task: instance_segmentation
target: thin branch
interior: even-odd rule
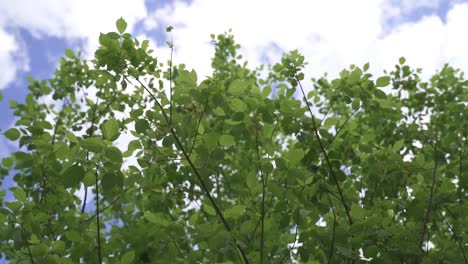
[[[332,235],[332,239],[330,244],[330,248],[329,255],[328,264],[332,263],[332,261],[334,253],[335,243],[336,229],[336,225],[337,221],[336,218],[336,214],[333,203],[328,192],[327,193],[327,197],[329,201],[330,205],[333,215],[333,220]]]
[[[289,247],[288,248],[288,253],[284,255],[282,259],[281,259],[279,263],[284,263],[285,260],[287,256],[291,256],[291,253],[295,246],[298,239],[298,235],[299,225],[298,226],[299,218],[299,210],[297,210],[296,217],[296,224],[294,240],[293,244]]]
[[[437,149],[437,143],[433,145],[434,151],[434,166],[431,186],[429,199],[428,203],[423,222],[423,229],[420,236],[419,245],[418,247],[421,248],[423,242],[424,236],[427,230],[427,225],[429,218],[430,211],[432,206],[433,196],[434,190],[435,188],[436,174],[438,166]]]
[[[356,109],[346,118],[346,119],[342,126],[338,129],[336,133],[332,139],[329,143],[327,148],[326,149],[326,150],[330,150],[329,149],[334,141],[350,119],[360,108],[360,107]]]
[[[330,111],[334,104],[336,100],[337,99],[333,100],[325,113],[323,117],[320,121],[318,125],[318,127],[321,127],[322,124],[325,120],[327,116],[329,111]]]
[[[92,116],[92,120],[90,129],[91,129],[89,134],[90,138],[94,133],[94,129],[93,128],[96,121],[96,115],[97,105],[99,102],[99,97],[97,97],[94,105],[92,108],[93,112]],[[85,211],[86,204],[88,192],[88,189],[85,185],[84,190],[85,191],[84,193],[83,202],[81,210],[81,213],[84,213]],[[86,156],[86,160],[89,161],[89,150],[87,150]],[[85,96],[85,100],[86,102],[86,98]],[[109,103],[108,106],[110,105]]]
[[[315,135],[319,144],[321,150],[325,157],[326,162],[330,173],[338,191],[340,198],[340,200],[345,210],[349,224],[352,226],[353,222],[351,215],[350,216],[350,211],[347,205],[342,191],[338,181],[335,174],[327,153],[327,152],[319,135],[317,127],[314,116],[312,112],[311,107],[308,101],[304,90],[301,83],[297,77],[295,78],[299,86],[311,117],[313,125]]]
[[[464,247],[461,240],[458,236],[456,232],[455,232],[453,228],[448,222],[444,216],[439,212],[438,212],[443,221],[448,227],[455,239],[459,248],[462,253],[465,263],[466,264],[468,264],[468,259],[465,253],[464,248]]]
[[[181,142],[170,122],[170,120],[164,108],[159,102],[151,91],[137,78],[135,78],[140,84],[149,94],[154,101],[160,109],[163,116],[166,122],[169,126],[170,131],[175,140],[177,145],[192,169],[201,186],[203,191],[209,200],[215,211],[222,223],[225,228],[231,235],[233,240],[245,263],[249,263],[247,256],[242,248],[232,235],[232,230],[230,226],[216,203],[197,168],[193,163],[187,152]]]
[[[88,222],[90,221],[95,217],[96,217],[98,213],[102,213],[113,205],[119,200],[121,199],[120,195],[119,197],[115,198],[113,201],[103,208],[95,213],[95,214],[91,216],[84,221]]]
[[[28,255],[30,259],[31,263],[32,264],[36,263],[35,262],[30,249],[29,243],[26,238],[24,234],[24,227],[22,223],[22,228],[21,233],[24,241],[25,241],[28,252]]]
[[[170,52],[169,71],[169,77],[170,95],[170,123],[168,124],[172,125],[173,113],[173,96],[172,77],[172,72],[173,54],[173,35],[171,31],[171,43],[170,48],[171,52]]]
[[[257,129],[255,138],[256,144],[256,150],[258,166],[262,183],[262,191],[261,212],[261,229],[260,250],[260,263],[264,264],[264,230],[265,210],[265,204],[266,184],[266,180],[264,176],[261,164],[259,148],[258,135],[258,131]]]
[[[95,173],[95,178],[96,198],[96,216],[97,236],[97,240],[98,254],[99,264],[103,263],[102,262],[101,242],[100,225],[99,196],[99,184],[98,173],[98,169],[96,166]]]
[[[203,117],[206,111],[208,103],[208,99],[204,107],[203,111],[200,116],[198,121],[195,133],[194,139],[192,143],[192,145],[189,151],[189,156],[191,156],[193,150],[198,136],[198,130],[201,123]]]

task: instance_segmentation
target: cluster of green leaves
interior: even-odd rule
[[[310,93],[303,89],[305,58],[296,51],[288,53],[261,78],[258,70],[249,70],[237,52],[239,47],[229,33],[212,37],[215,44],[215,55],[212,61],[213,75],[203,80],[182,65],[162,64],[153,56],[146,40],[140,41],[125,33],[126,22],[119,18],[116,32],[101,34],[94,60],[87,61],[68,49],[54,77],[40,82],[30,78],[29,93],[24,103],[9,102],[18,119],[15,126],[4,133],[7,138],[18,143],[21,149],[1,161],[1,178],[14,173],[13,201],[4,201],[5,189],[0,194],[0,253],[14,263],[348,263],[371,261],[377,263],[467,263],[466,244],[468,240],[467,176],[468,84],[459,71],[446,66],[426,83],[401,59],[394,71],[377,78],[368,73],[368,63],[361,68],[354,65],[329,82],[326,77],[312,79]],[[52,103],[44,103],[43,97],[52,98]],[[77,190],[84,190],[84,195],[77,196]],[[119,148],[123,141],[127,148]]]

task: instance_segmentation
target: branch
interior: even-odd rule
[[[335,174],[327,153],[320,137],[318,133],[318,131],[314,116],[312,112],[311,107],[308,101],[304,90],[301,84],[301,83],[297,77],[294,78],[297,82],[299,86],[311,117],[313,125],[315,135],[320,146],[320,148],[325,157],[326,162],[330,173],[338,191],[340,198],[340,200],[345,210],[348,220],[349,224],[351,225],[354,223],[350,214],[350,211],[345,201],[345,199],[342,191],[338,181]]]
[[[332,263],[333,256],[334,252],[334,248],[336,231],[336,222],[337,224],[336,217],[336,212],[335,212],[333,203],[328,192],[327,193],[327,197],[329,201],[330,205],[333,215],[333,220],[332,235],[332,239],[330,244],[330,248],[329,255],[328,264]]]
[[[193,171],[201,186],[203,191],[209,200],[219,218],[226,230],[230,233],[233,240],[245,263],[249,263],[248,259],[244,251],[240,245],[235,240],[234,236],[232,236],[232,230],[215,201],[207,187],[201,175],[196,167],[193,163],[188,153],[183,146],[173,127],[167,114],[164,108],[159,102],[151,91],[137,78],[135,78],[139,83],[148,93],[157,105],[161,112],[166,122],[169,126],[170,131],[175,140],[177,145]]]
[[[171,52],[170,52],[169,71],[169,77],[170,95],[170,123],[168,124],[172,125],[173,113],[173,96],[172,77],[172,71],[173,53],[173,35],[171,30],[171,43],[170,48]]]
[[[101,209],[102,210],[95,212],[97,213],[91,216],[85,220],[87,222],[91,221],[94,217],[96,217],[98,213],[102,213],[103,212],[107,209],[111,207],[113,205],[119,200],[120,200],[121,197],[120,196],[116,198],[110,203],[105,207]]]
[[[267,179],[264,177],[261,164],[259,148],[258,135],[258,131],[257,129],[255,138],[256,144],[256,148],[257,160],[261,179],[262,183],[262,191],[261,212],[261,230],[260,251],[260,263],[264,264],[264,230],[265,210],[265,201],[266,183]]]
[[[191,156],[193,150],[198,136],[198,130],[201,123],[201,121],[206,111],[208,103],[208,99],[204,107],[203,111],[200,116],[198,121],[194,138],[192,145],[189,152],[189,156]]]
[[[443,221],[448,227],[457,242],[457,244],[461,251],[465,262],[465,264],[468,264],[468,259],[465,253],[463,245],[460,238],[458,237],[456,232],[454,231],[452,226],[451,226],[443,215],[439,212],[438,212]]]
[[[350,119],[360,108],[360,107],[356,109],[346,118],[346,119],[342,126],[338,129],[335,135],[329,143],[327,149],[325,150],[329,150],[329,149],[334,141],[338,136],[339,134],[345,126],[346,124]]]
[[[26,238],[24,234],[24,226],[23,223],[21,227],[22,227],[21,234],[24,241],[25,241],[28,252],[28,254],[31,264],[34,264],[35,263],[30,248],[29,243]]]
[[[434,166],[431,186],[429,199],[426,211],[423,222],[423,228],[422,232],[420,236],[419,244],[419,248],[423,247],[422,246],[423,241],[427,228],[427,222],[428,224],[430,210],[432,205],[433,195],[435,187],[435,182],[436,174],[438,166],[437,151],[437,142],[434,146],[433,144],[434,152]]]
[[[94,129],[93,128],[96,121],[96,115],[97,105],[99,101],[99,97],[97,97],[94,105],[93,108],[92,120],[90,130],[91,128],[89,136],[92,137],[94,133]],[[86,205],[88,189],[85,185],[84,191],[85,191],[83,199],[83,203],[81,211],[82,214],[83,212],[84,214]],[[86,160],[89,161],[89,150],[87,150],[86,155]],[[85,96],[85,100],[86,102],[86,98]],[[110,105],[109,103],[108,106]],[[100,263],[102,263],[101,261]]]
[[[284,261],[287,256],[291,256],[291,253],[295,246],[298,238],[298,233],[299,225],[298,227],[299,219],[299,210],[297,210],[296,217],[296,224],[294,240],[293,245],[290,246],[288,250],[288,253],[284,255],[282,259],[281,259],[279,263],[284,263]]]
[[[97,236],[97,240],[98,254],[99,264],[103,263],[102,262],[101,242],[100,227],[100,220],[99,201],[99,187],[98,182],[99,184],[98,173],[98,167],[96,167],[95,172],[95,178],[96,198],[96,216]]]

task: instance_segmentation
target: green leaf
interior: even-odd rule
[[[87,138],[82,141],[81,144],[82,147],[91,152],[98,153],[102,151],[104,147],[104,144],[101,138],[97,137],[90,137],[92,138]]]
[[[231,146],[235,145],[235,141],[233,136],[231,135],[222,135],[219,140],[220,145],[225,146]]]
[[[365,63],[363,67],[363,71],[366,72],[369,68],[369,63]]]
[[[127,252],[122,256],[120,263],[123,264],[128,264],[132,263],[133,259],[134,261],[135,256],[135,252],[132,250],[131,250]]]
[[[379,77],[376,82],[376,86],[379,87],[384,87],[389,85],[390,83],[390,77],[388,76],[381,76],[383,77]]]
[[[68,57],[70,59],[74,59],[75,57],[75,56],[72,50],[68,49],[66,49],[65,52],[66,57]]]
[[[111,161],[120,165],[123,161],[123,157],[121,151],[117,147],[111,146],[109,146],[105,149],[104,156]]]
[[[151,223],[157,224],[159,221],[157,216],[155,216],[157,215],[151,212],[147,211],[145,212],[144,213],[144,218]]]
[[[374,94],[377,98],[382,99],[386,99],[387,97],[387,95],[382,90],[378,89],[377,88],[374,92]]]
[[[122,17],[120,18],[116,21],[116,26],[120,34],[124,33],[127,27],[127,24],[125,20]]]
[[[220,135],[216,133],[212,132],[208,133],[203,136],[203,139],[205,143],[205,145],[209,150],[212,149],[217,146],[219,139],[220,139]]]
[[[400,57],[399,60],[399,64],[401,65],[405,64],[406,60],[404,57]]]
[[[105,193],[111,193],[114,188],[117,188],[122,189],[123,185],[123,175],[119,172],[117,173],[106,173],[103,177],[101,181],[101,185]]]
[[[146,132],[150,127],[149,128],[149,123],[145,120],[143,119],[139,119],[135,121],[135,131],[140,134],[146,134]]]
[[[361,69],[357,68],[355,68],[348,77],[347,81],[349,85],[353,85],[359,83],[362,73]]]
[[[247,106],[246,105],[243,101],[237,98],[234,98],[230,103],[232,109],[236,112],[241,112],[245,111]]]
[[[8,168],[12,167],[14,163],[14,162],[13,158],[9,157],[6,157],[2,159],[2,165]]]
[[[204,204],[203,207],[204,211],[213,216],[216,216],[216,212],[214,208],[211,206],[207,204]]]
[[[225,112],[224,111],[221,107],[218,107],[214,109],[213,112],[216,116],[225,116]]]
[[[78,232],[74,230],[69,230],[71,231],[65,231],[64,233],[65,237],[69,239],[70,241],[77,242],[81,242],[82,238],[82,236]]]
[[[25,201],[27,196],[26,192],[22,189],[18,187],[16,187],[13,193],[15,198],[19,201],[23,202]]]
[[[17,140],[20,136],[20,131],[19,133],[18,129],[14,128],[12,128],[8,129],[8,130],[4,132],[4,134],[9,140],[13,141]]]
[[[65,253],[65,242],[61,240],[57,240],[52,242],[52,248],[53,252],[57,254],[62,255]]]
[[[46,256],[48,253],[48,246],[44,244],[36,244],[38,245],[33,245],[29,247],[29,249],[31,253],[32,256],[37,257]]]
[[[120,122],[115,119],[109,119],[103,123],[101,128],[102,132],[103,135],[105,139],[112,141],[116,140],[119,136],[120,135],[119,128],[120,127],[119,123]]]
[[[225,210],[224,214],[225,218],[231,218],[236,219],[240,217],[244,214],[246,207],[247,206],[241,205],[236,205],[232,207],[226,210]]]
[[[66,133],[66,138],[71,142],[78,144],[79,142],[78,138],[73,134],[69,132]]]
[[[19,211],[22,206],[22,202],[18,201],[13,201],[15,202],[4,202],[4,205],[8,208],[12,210],[14,212],[15,212]]]
[[[84,169],[81,165],[76,164],[67,168],[64,173],[62,177],[63,177],[63,183],[65,188],[78,188],[80,183],[83,178],[85,174],[85,170]]]
[[[292,164],[296,164],[300,162],[304,156],[305,154],[303,150],[301,149],[295,149],[291,151],[287,153],[286,152],[286,157]]]
[[[88,172],[86,172],[83,179],[83,184],[87,187],[93,186],[95,183],[96,177],[94,173],[90,171]]]

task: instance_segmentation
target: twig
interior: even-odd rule
[[[296,224],[294,240],[294,241],[290,248],[289,246],[288,253],[284,255],[282,259],[281,259],[279,263],[284,263],[284,261],[287,256],[291,256],[291,253],[295,246],[297,241],[298,236],[299,224],[298,225],[299,219],[299,210],[297,210],[296,217]]]
[[[330,244],[330,248],[329,255],[328,264],[332,263],[332,261],[334,253],[334,249],[336,230],[336,222],[337,224],[336,218],[336,214],[333,203],[328,192],[327,193],[327,197],[329,201],[330,205],[333,215],[333,220],[332,235],[332,239]]]
[[[420,249],[422,246],[423,240],[427,229],[427,225],[429,218],[430,211],[432,206],[433,195],[435,187],[435,182],[436,174],[438,166],[437,149],[437,143],[433,145],[434,151],[434,166],[431,186],[429,199],[428,203],[423,222],[423,229],[420,236],[419,244],[418,244]]]
[[[443,221],[448,227],[455,239],[459,248],[462,253],[465,263],[466,264],[468,264],[468,259],[465,253],[463,245],[460,238],[459,238],[457,234],[453,229],[453,228],[448,222],[444,216],[439,212],[438,212]]]
[[[226,230],[231,234],[233,240],[245,263],[249,263],[248,259],[244,251],[241,246],[240,246],[232,235],[232,230],[230,226],[223,215],[211,194],[202,177],[195,165],[193,163],[187,152],[183,146],[180,140],[170,122],[170,120],[166,112],[163,107],[159,102],[151,91],[137,78],[135,78],[140,84],[149,94],[159,108],[166,122],[169,126],[170,131],[175,140],[177,145],[192,169],[201,186],[203,191],[208,198],[216,213],[217,214]]]
[[[261,212],[261,229],[260,250],[260,263],[264,264],[264,230],[265,210],[265,204],[266,184],[266,179],[263,174],[260,157],[259,147],[258,136],[258,129],[256,132],[256,139],[255,137],[256,145],[256,150],[258,166],[262,183],[262,191]]]
[[[350,216],[350,211],[345,201],[345,199],[342,191],[338,181],[335,174],[327,153],[318,132],[316,124],[315,119],[312,112],[311,107],[308,101],[304,90],[301,83],[297,77],[294,78],[297,82],[299,86],[311,117],[313,125],[315,135],[319,144],[321,150],[325,157],[326,162],[330,173],[338,191],[340,198],[340,200],[345,210],[348,220],[349,224],[352,225],[353,221],[351,215]]]
[[[201,123],[201,121],[206,111],[206,110],[208,103],[208,99],[204,107],[203,111],[200,116],[198,121],[194,138],[192,145],[189,151],[189,156],[191,156],[193,150],[198,136],[198,130]]]
[[[346,119],[342,126],[338,129],[336,133],[332,139],[329,143],[327,148],[326,149],[326,150],[330,150],[329,149],[334,141],[350,119],[360,108],[360,107],[356,109],[346,118]]]
[[[96,216],[97,236],[97,240],[98,254],[99,264],[103,263],[102,262],[101,242],[100,227],[100,220],[99,201],[99,184],[98,173],[98,169],[96,166],[95,173],[95,178],[96,198]]]

